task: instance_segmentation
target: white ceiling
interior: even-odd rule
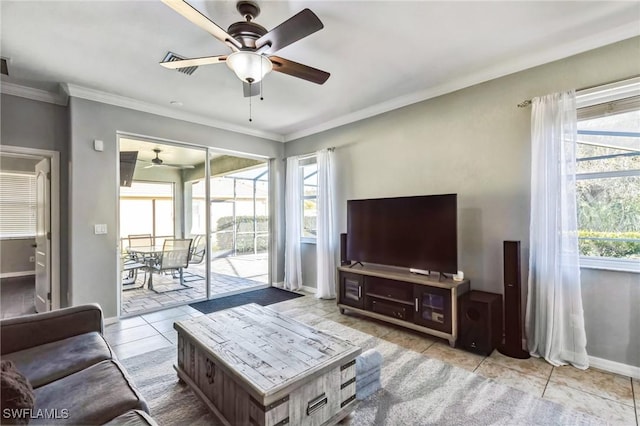
[[[324,29],[278,52],[279,56],[331,72],[329,80],[321,86],[275,72],[264,79],[264,101],[253,98],[253,123],[248,122],[249,100],[243,97],[241,81],[223,64],[200,67],[191,77],[158,65],[168,50],[190,58],[230,53],[227,47],[159,1],[11,1],[1,0],[1,56],[10,58],[10,78],[3,78],[3,82],[25,84],[32,87],[50,90],[63,83],[122,96],[160,107],[169,115],[204,117],[228,127],[278,140],[288,140],[547,62],[640,34],[640,2],[584,1],[501,2],[373,1],[261,1],[262,14],[255,20],[269,30],[307,6],[314,11],[325,25]],[[233,1],[206,2],[194,0],[190,3],[223,28],[240,19]],[[170,105],[171,100],[182,102],[182,107]]]

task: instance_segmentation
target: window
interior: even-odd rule
[[[301,199],[302,203],[302,240],[308,242],[314,242],[316,237],[317,231],[317,165],[316,158],[314,157],[299,161],[300,165],[302,178],[302,195]]]
[[[582,257],[581,266],[625,270],[640,270],[640,198],[640,81],[624,90],[609,96],[603,102],[601,98],[606,91],[593,91],[585,96],[597,99],[586,102],[579,93],[577,161],[576,177],[579,239],[579,247]]]
[[[120,187],[120,230],[121,238],[125,238],[131,234],[150,234],[155,237],[168,237],[174,235],[174,216],[173,183],[155,183],[134,181],[130,187]],[[158,245],[162,244],[161,238],[154,241]]]
[[[0,172],[0,238],[35,238],[36,230],[36,178],[35,174],[8,172]]]

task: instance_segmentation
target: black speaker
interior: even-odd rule
[[[489,355],[500,343],[502,339],[502,296],[499,294],[490,293],[479,291],[471,291],[460,296],[458,303],[459,312],[458,315],[458,333],[457,346],[467,350],[485,355]]]
[[[347,259],[347,234],[345,233],[341,233],[340,236],[340,259],[341,265],[350,265],[351,261]]]
[[[521,274],[520,245],[520,241],[504,241],[503,245],[504,255],[504,331],[505,337],[504,344],[499,346],[500,353],[515,358],[522,359],[526,359],[530,357],[528,353],[522,349],[522,331],[521,290]]]

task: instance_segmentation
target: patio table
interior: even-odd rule
[[[148,289],[154,291],[153,286],[153,266],[157,259],[159,254],[163,254],[163,246],[140,246],[136,247],[131,247],[127,248],[127,253],[139,255],[144,259],[144,262],[149,269]],[[180,277],[182,283],[182,270],[180,270]]]

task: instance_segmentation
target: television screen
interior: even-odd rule
[[[358,200],[348,200],[347,205],[347,256],[350,261],[405,267],[444,273],[457,273],[457,194],[438,195]]]

